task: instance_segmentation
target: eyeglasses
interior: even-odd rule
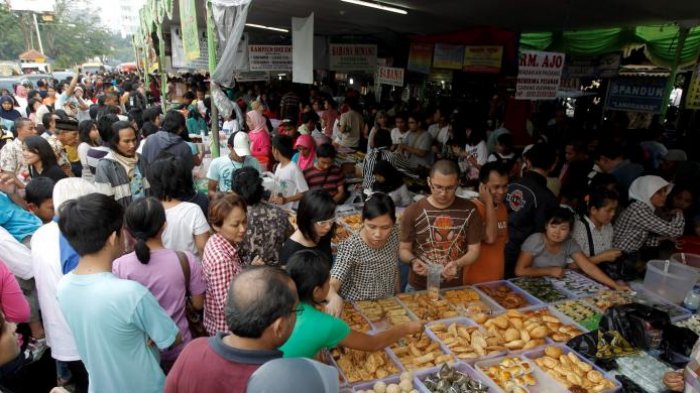
[[[315,222],[317,225],[322,226],[332,225],[336,220],[335,216],[331,218],[326,220],[318,221]]]
[[[431,181],[429,184],[431,188],[435,190],[435,191],[446,192],[451,192],[455,191],[458,187],[458,185],[448,186],[434,185]]]

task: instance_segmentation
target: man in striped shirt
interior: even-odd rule
[[[336,153],[335,148],[330,144],[326,143],[319,146],[316,151],[316,161],[314,165],[304,170],[304,177],[310,189],[317,188],[322,188],[329,192],[335,202],[339,204],[343,202],[346,198],[345,183],[345,178],[340,167],[334,164]]]

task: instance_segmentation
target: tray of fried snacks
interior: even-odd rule
[[[359,384],[353,387],[353,393],[359,393],[418,393],[418,385],[415,380],[412,372],[407,371],[397,375],[379,380],[380,381]]]
[[[455,360],[453,355],[449,354],[439,343],[426,333],[422,333],[411,336],[407,336],[401,339],[389,348],[390,352],[403,367],[406,370],[416,370],[434,367],[443,363],[447,363],[452,364]]]
[[[342,374],[343,379],[352,385],[359,383],[375,381],[381,379],[394,375],[399,374],[401,370],[398,366],[385,350],[373,352],[369,352],[350,349],[342,347],[338,347],[330,351],[333,361]]]
[[[420,320],[425,321],[432,321],[457,317],[461,315],[453,309],[447,301],[435,296],[427,291],[419,291],[421,292],[403,293],[397,295],[398,300]]]
[[[502,312],[504,308],[487,296],[482,293],[474,287],[469,286],[445,289],[441,291],[441,295],[452,307],[462,315],[466,316],[475,320],[483,320],[489,315]]]
[[[549,303],[574,297],[564,290],[556,287],[545,277],[522,277],[510,280],[512,283],[545,303]]]
[[[541,301],[507,281],[496,281],[492,282],[486,283],[476,285],[476,288],[485,294],[499,305],[505,309],[518,309],[535,305],[542,305]]]
[[[595,281],[584,275],[566,268],[564,276],[560,278],[552,277],[546,278],[553,284],[558,287],[561,288],[578,297],[582,297],[591,296],[597,294],[600,290],[605,288],[605,286]]]
[[[551,305],[555,308],[555,309],[570,318],[577,323],[589,330],[593,330],[597,329],[603,312],[592,305],[581,300],[564,300]]]
[[[349,230],[345,226],[341,225],[336,225],[334,234],[331,240],[331,244],[337,245],[341,243],[348,238],[351,234]]]
[[[355,307],[359,310],[361,314],[367,318],[374,329],[379,330],[385,330],[392,326],[396,326],[415,319],[396,298],[385,298],[387,299],[369,300],[355,302]]]
[[[583,298],[585,302],[592,304],[600,310],[604,311],[614,306],[632,303],[634,299],[631,292],[620,291],[616,291],[609,289],[603,289],[594,296]]]
[[[475,360],[505,355],[507,351],[502,337],[498,337],[482,327],[477,326],[474,322],[467,318],[455,318],[442,321],[434,322],[427,325],[430,334],[434,335],[441,344],[459,359],[466,362],[470,362]]]
[[[350,327],[353,330],[365,333],[371,330],[371,327],[369,321],[350,303],[345,302],[341,315],[342,320],[346,322]]]
[[[533,318],[533,321],[528,320],[532,315],[519,312],[515,310],[510,310],[501,314],[493,316],[487,319],[482,325],[490,335],[495,336],[509,351],[514,352],[534,348],[545,345],[549,330],[543,321],[539,318]]]
[[[557,383],[547,376],[544,372],[540,370],[528,359],[518,356],[507,356],[475,362],[474,368],[495,383],[501,392],[514,393],[548,393],[561,391]]]
[[[546,373],[553,379],[564,387],[563,391],[586,393],[610,393],[616,391],[621,388],[621,384],[613,378],[611,378],[600,369],[565,346],[561,345],[551,345],[546,347],[527,352],[523,356],[533,361],[537,367]]]
[[[466,363],[458,362],[452,366],[445,364],[435,368],[416,372],[415,377],[418,383],[419,391],[426,393],[441,393],[445,392],[470,393],[482,393],[493,392],[498,390],[497,386],[488,378],[479,373]]]
[[[353,232],[358,232],[363,226],[361,213],[355,213],[351,214],[343,215],[338,217],[338,221],[342,222],[345,225]]]

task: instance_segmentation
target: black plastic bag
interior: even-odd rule
[[[568,341],[566,345],[577,352],[582,355],[590,361],[594,363],[599,367],[607,371],[617,369],[618,366],[614,358],[603,359],[597,357],[598,349],[598,333],[599,335],[598,329],[590,332],[577,336]]]
[[[624,305],[616,306],[607,310],[600,321],[599,328],[602,332],[617,331],[634,347],[645,350],[654,349],[658,349],[665,338],[663,333],[668,326],[672,326],[668,314],[664,312],[645,305],[634,303]]]

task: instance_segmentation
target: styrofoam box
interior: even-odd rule
[[[507,357],[520,359],[529,364],[533,375],[537,382],[535,385],[526,387],[527,391],[531,393],[550,393],[565,392],[568,390],[562,388],[562,386],[541,370],[530,360],[520,355],[519,355],[510,355],[481,361],[474,363],[474,368],[482,377],[487,379],[495,385],[494,392],[506,392],[501,387],[486,374],[485,370],[491,366],[500,364],[502,360]]]
[[[557,344],[555,345],[550,345],[560,348],[565,355],[572,352],[582,361],[592,366],[596,370],[603,374],[605,378],[614,383],[614,387],[613,388],[600,392],[603,393],[610,393],[615,392],[621,389],[621,384],[612,376],[605,371],[601,369],[584,357],[564,345]],[[534,361],[536,359],[544,356],[544,348],[540,348],[528,351],[523,354],[524,357],[531,360],[534,365],[541,370],[546,373],[546,371],[539,367]],[[559,384],[564,391],[569,391],[566,387],[554,379],[550,377],[555,383]]]
[[[472,367],[466,363],[460,362],[456,362],[453,367],[458,371],[468,376],[473,379],[481,382],[485,385],[489,387],[489,392],[497,391],[499,390],[498,386],[485,375],[478,372]],[[419,392],[424,393],[431,393],[429,391],[423,382],[428,376],[436,374],[439,371],[440,367],[436,367],[429,369],[423,370],[414,374],[417,387]]]
[[[538,299],[510,282],[505,280],[498,281],[494,281],[475,285],[475,287],[481,291],[487,298],[491,299],[494,303],[498,304],[496,301],[489,297],[487,293],[480,289],[486,287],[494,287],[504,285],[516,293],[524,297],[524,298],[530,303],[520,308],[530,307],[544,304]]]
[[[453,355],[460,362],[471,364],[477,361],[493,357],[502,356],[506,354],[507,350],[480,358],[470,359],[463,359],[457,358],[456,354],[451,351],[450,349],[430,328],[437,324],[443,324],[447,326],[451,325],[453,323],[464,326],[471,327],[477,327],[481,331],[485,333],[486,329],[468,318],[461,317],[459,318],[455,318],[432,322],[426,325],[426,333],[439,342],[444,350]]]

